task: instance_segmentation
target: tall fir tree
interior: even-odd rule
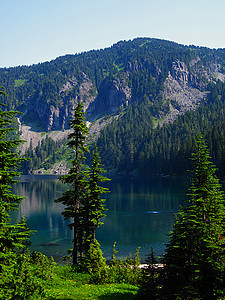
[[[74,119],[70,123],[71,128],[74,129],[72,133],[68,135],[68,146],[73,149],[75,158],[71,162],[72,166],[69,171],[68,175],[63,175],[60,179],[63,183],[67,183],[71,185],[72,189],[66,191],[63,196],[55,200],[56,202],[60,202],[65,205],[65,209],[62,214],[66,220],[70,219],[74,220],[68,225],[73,231],[73,247],[72,251],[73,265],[78,265],[78,253],[82,254],[83,235],[81,207],[82,207],[87,196],[88,188],[87,173],[84,169],[85,154],[88,150],[85,145],[86,139],[88,133],[88,129],[85,123],[85,119],[83,110],[83,106],[80,101],[74,111]]]
[[[209,151],[201,135],[196,138],[196,152],[192,154],[192,159],[194,164],[193,177],[189,189],[189,198],[187,207],[181,209],[177,215],[173,231],[170,234],[170,239],[166,249],[166,253],[164,259],[165,266],[164,275],[164,288],[160,291],[164,291],[169,299],[222,299],[225,294],[224,272],[225,268],[225,254],[224,250],[225,240],[225,228],[224,195],[215,173],[216,169],[210,161]]]
[[[84,224],[85,239],[84,239],[86,254],[89,249],[92,242],[95,242],[96,229],[103,224],[101,220],[105,216],[104,212],[106,211],[104,203],[106,200],[101,198],[101,195],[105,194],[109,192],[108,188],[103,187],[101,184],[105,182],[111,180],[101,174],[105,173],[105,171],[102,167],[100,157],[98,151],[96,143],[95,145],[94,152],[92,161],[92,165],[88,172],[89,176],[89,185],[88,194],[83,208]]]
[[[17,170],[22,159],[19,156],[16,150],[22,141],[11,138],[13,130],[12,126],[14,118],[17,112],[3,110],[4,105],[0,103],[0,299],[31,299],[34,294],[41,292],[41,288],[36,279],[28,276],[30,276],[29,255],[23,252],[31,233],[27,226],[24,218],[15,224],[11,223],[10,213],[13,211],[18,209],[23,197],[21,197],[12,193],[12,185],[16,183],[15,177],[21,175]],[[0,95],[6,95],[4,91],[0,90]]]
[[[23,141],[19,140],[14,140],[8,139],[9,134],[15,129],[11,127],[15,116],[19,112],[9,111],[5,111],[2,109],[4,105],[0,103],[1,108],[0,109],[0,256],[6,257],[8,252],[15,249],[19,249],[24,247],[24,242],[29,239],[30,233],[24,221],[18,223],[14,225],[10,223],[10,212],[18,209],[23,197],[13,194],[11,190],[14,183],[16,183],[15,177],[21,175],[17,170],[22,160],[19,156],[16,150]],[[6,95],[4,91],[0,91],[0,94]]]

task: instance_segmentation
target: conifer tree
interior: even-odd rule
[[[90,219],[92,224],[91,229],[92,227],[92,241],[96,240],[95,239],[95,236],[96,230],[99,226],[103,224],[100,220],[105,216],[104,212],[106,211],[104,203],[105,201],[106,200],[101,198],[101,195],[108,193],[109,193],[109,189],[105,188],[100,185],[102,183],[111,180],[101,174],[106,172],[102,167],[101,160],[98,152],[97,145],[95,145],[95,148],[92,163],[92,167],[89,171],[89,179],[90,177],[89,186],[89,194],[88,199],[89,197],[90,213]]]
[[[167,296],[173,299],[222,299],[225,294],[224,276],[225,264],[225,254],[224,250],[225,238],[224,225],[225,227],[224,196],[221,187],[215,175],[216,168],[210,161],[209,151],[201,135],[198,135],[196,142],[196,152],[192,154],[192,159],[194,163],[193,176],[189,190],[189,194],[188,206],[180,210],[176,218],[174,228],[170,235],[170,239],[166,249],[166,253],[164,259],[165,267],[164,276],[165,274],[164,290]]]
[[[64,193],[63,196],[55,200],[56,202],[60,202],[65,205],[65,209],[62,214],[67,221],[70,217],[73,221],[68,225],[73,231],[73,247],[72,251],[73,265],[78,264],[78,249],[81,255],[82,253],[82,247],[83,235],[82,222],[81,207],[83,206],[87,193],[88,188],[87,175],[83,165],[85,158],[84,153],[88,151],[87,147],[85,145],[86,138],[88,133],[88,129],[85,123],[85,119],[83,110],[83,106],[80,101],[74,111],[74,119],[70,123],[71,128],[74,129],[72,133],[68,135],[68,145],[73,149],[75,158],[71,162],[72,166],[69,171],[68,175],[63,176],[59,179],[64,183],[69,183],[72,188]]]
[[[31,233],[27,226],[24,218],[15,224],[11,224],[10,212],[18,209],[23,197],[21,197],[12,193],[12,185],[18,181],[13,178],[20,175],[17,169],[22,159],[21,159],[16,151],[17,148],[23,141],[9,138],[10,133],[14,130],[12,127],[13,120],[17,112],[3,110],[4,105],[0,103],[0,299],[30,299],[37,292],[41,292],[41,288],[35,279],[27,276],[30,270],[28,254],[24,254],[23,252]],[[0,91],[0,94],[6,96],[5,92]]]
[[[13,111],[5,111],[0,107],[0,255],[5,257],[9,251],[16,249],[24,248],[23,242],[27,240],[30,236],[30,232],[27,228],[25,222],[20,222],[14,225],[10,223],[10,212],[18,209],[23,197],[16,195],[11,192],[12,185],[18,181],[13,178],[20,175],[17,169],[22,159],[15,150],[22,142],[21,140],[11,140],[6,138],[10,132],[14,130],[11,126],[13,122],[13,119],[17,113]],[[0,91],[0,94],[6,95],[4,91]],[[3,107],[4,105],[0,103],[0,106]]]
[[[104,188],[101,183],[111,180],[101,175],[106,172],[102,167],[100,158],[96,144],[95,143],[95,147],[92,162],[92,167],[88,170],[89,176],[89,184],[88,195],[84,204],[83,210],[84,222],[84,227],[83,229],[85,233],[85,246],[86,252],[89,250],[91,242],[94,242],[95,240],[96,229],[103,224],[101,220],[105,215],[104,213],[106,210],[104,205],[105,199],[100,198],[102,197],[100,196],[109,192],[108,188]]]

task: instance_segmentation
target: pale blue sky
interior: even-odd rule
[[[61,55],[78,53],[89,50],[108,47],[120,40],[127,40],[139,37],[148,37],[165,39],[188,45],[192,44],[214,48],[225,48],[225,0],[219,0],[147,0],[66,0],[0,0],[0,26],[1,30],[0,67],[23,65],[28,65],[51,60]]]

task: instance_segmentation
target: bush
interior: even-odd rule
[[[137,284],[140,282],[141,274],[141,270],[138,266],[140,265],[139,248],[137,248],[134,257],[131,256],[124,259],[116,259],[115,255],[117,252],[115,248],[115,243],[113,247],[113,252],[112,259],[109,265],[107,266],[102,254],[99,243],[96,241],[91,244],[89,251],[86,256],[82,261],[82,263],[80,271],[83,271],[87,272],[90,276],[90,280],[89,283],[98,283],[96,284],[105,283],[120,283]],[[77,268],[76,267],[76,271],[79,271]]]
[[[106,281],[107,279],[107,271],[105,258],[103,258],[103,256],[102,252],[100,248],[100,245],[96,239],[94,242],[92,242],[86,256],[82,262],[82,265],[85,271],[86,270],[91,276],[91,282],[98,283],[102,283]]]
[[[12,252],[7,258],[3,264],[1,264],[0,281],[0,299],[15,300],[21,300],[25,299],[27,300],[32,299],[36,299],[36,297],[44,295],[44,290],[40,279],[36,273],[36,266],[32,262],[31,257],[29,252],[23,253],[24,254],[18,253],[16,254]]]
[[[52,279],[53,271],[53,269],[56,264],[54,261],[54,259],[52,257],[49,259],[44,255],[42,253],[35,251],[32,253],[31,260],[35,273],[39,278],[46,280]]]
[[[123,260],[115,258],[115,253],[117,252],[115,249],[115,245],[114,243],[113,249],[113,253],[112,260],[109,265],[108,272],[108,282],[113,283],[122,283],[137,284],[140,282],[141,274],[141,270],[138,266],[140,265],[139,248],[137,248],[135,254],[134,258],[131,256],[124,259]]]

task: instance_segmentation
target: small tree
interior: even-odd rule
[[[98,245],[100,246],[96,240],[95,233],[96,235],[96,229],[102,224],[101,220],[105,215],[104,213],[106,210],[104,205],[105,199],[100,198],[102,197],[100,196],[109,192],[108,188],[104,188],[99,184],[110,180],[102,175],[106,171],[102,167],[100,158],[96,144],[95,147],[92,162],[92,167],[88,170],[89,178],[89,187],[87,196],[81,209],[81,213],[83,221],[83,225],[82,227],[84,240],[83,238],[83,249],[85,258],[84,260],[84,264],[87,264],[87,260],[91,260],[90,256],[91,250],[90,252],[90,247]]]
[[[209,151],[205,144],[201,135],[198,135],[196,142],[196,153],[193,154],[192,159],[194,163],[193,178],[190,184],[188,206],[182,209],[176,217],[174,228],[170,235],[170,240],[167,246],[164,259],[165,267],[165,274],[164,290],[168,297],[172,297],[176,298],[175,295],[180,299],[218,299],[225,294],[224,289],[225,254],[224,250],[225,236],[224,228],[225,224],[224,201],[224,194],[220,191],[221,186],[218,181],[215,175],[215,168],[210,161]]]
[[[159,270],[156,268],[157,260],[154,253],[153,248],[151,245],[151,250],[145,261],[148,267],[144,268],[143,267],[141,283],[141,288],[142,298],[145,299],[156,299],[155,297],[157,292],[156,283],[159,276]]]
[[[88,221],[89,219],[90,238],[93,243],[95,240],[96,229],[102,224],[101,219],[105,216],[104,212],[106,211],[104,203],[106,200],[101,198],[101,195],[109,193],[109,189],[105,188],[100,185],[102,183],[111,180],[101,174],[107,172],[102,168],[101,161],[96,144],[95,147],[92,162],[92,166],[89,170],[89,187],[88,196],[85,209],[86,209],[86,214]]]
[[[103,256],[102,252],[100,248],[100,245],[96,239],[95,241],[90,243],[89,248],[84,259],[84,269],[88,271],[89,274],[91,274],[91,281],[95,283],[103,283],[107,278],[107,270],[105,257],[104,259]]]
[[[68,175],[64,175],[59,179],[64,183],[70,183],[72,188],[64,193],[63,196],[55,200],[56,202],[60,202],[65,205],[65,209],[63,213],[64,218],[67,220],[71,218],[73,221],[68,225],[73,231],[73,247],[72,251],[73,265],[78,264],[78,250],[80,250],[80,254],[82,254],[82,247],[81,249],[83,238],[82,221],[81,208],[83,205],[86,198],[88,186],[87,178],[87,174],[84,168],[83,163],[85,159],[84,153],[88,151],[87,147],[85,145],[86,138],[88,133],[88,129],[85,123],[84,119],[83,105],[79,102],[74,112],[74,119],[70,123],[71,128],[74,129],[72,133],[68,135],[68,145],[73,149],[75,158],[72,161],[72,166],[69,171]]]

